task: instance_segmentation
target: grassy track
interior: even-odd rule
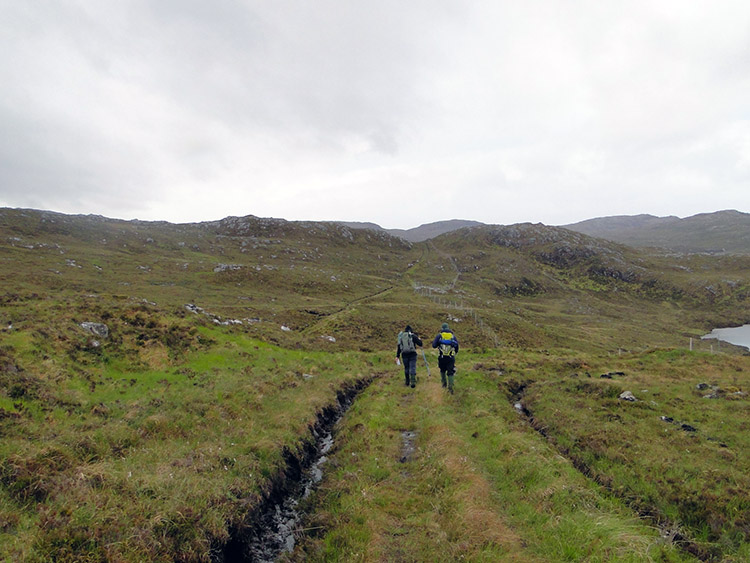
[[[447,395],[436,377],[422,379],[415,390],[403,386],[398,375],[376,382],[352,408],[340,430],[337,451],[329,467],[330,474],[316,501],[315,515],[309,526],[317,530],[290,559],[353,561],[677,561],[690,560],[621,503],[582,475],[521,420],[498,387],[498,381],[480,372],[471,372],[459,377],[456,395]],[[405,453],[405,431],[416,435],[414,454]]]

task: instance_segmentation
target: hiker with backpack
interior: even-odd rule
[[[415,388],[416,384],[416,374],[417,354],[416,347],[424,345],[416,333],[412,332],[411,326],[407,325],[404,330],[399,333],[397,339],[397,344],[396,361],[398,364],[400,356],[404,369],[405,385]]]
[[[459,350],[459,344],[457,339],[447,323],[443,323],[441,327],[441,331],[437,334],[432,343],[432,348],[437,348],[439,353],[438,364],[440,371],[442,387],[447,388],[452,395],[454,391],[455,357]]]

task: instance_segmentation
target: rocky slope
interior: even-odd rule
[[[571,230],[637,247],[659,247],[679,252],[719,254],[723,253],[750,254],[750,214],[732,210],[727,210],[714,213],[705,213],[682,219],[673,216],[665,217],[656,217],[651,215],[617,216],[593,219],[564,226]]]

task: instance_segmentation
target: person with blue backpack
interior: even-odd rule
[[[422,341],[417,334],[413,332],[411,326],[407,325],[404,330],[399,333],[397,339],[397,343],[396,362],[398,363],[400,357],[404,367],[405,385],[415,388],[416,384],[416,375],[417,353],[416,347],[423,345]]]
[[[459,344],[455,335],[450,329],[448,323],[443,323],[441,329],[432,342],[432,348],[437,348],[439,353],[438,364],[440,370],[442,387],[447,388],[452,395],[454,391],[455,357],[459,350]]]

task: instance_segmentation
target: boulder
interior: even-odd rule
[[[632,402],[636,401],[636,399],[632,392],[628,391],[625,391],[619,395],[619,399]]]
[[[242,266],[237,264],[228,264],[220,263],[212,270],[216,273],[219,273],[227,271],[241,270]]]
[[[107,325],[102,323],[88,322],[84,322],[79,325],[84,329],[95,336],[104,339],[108,338],[109,333],[109,329]]]

